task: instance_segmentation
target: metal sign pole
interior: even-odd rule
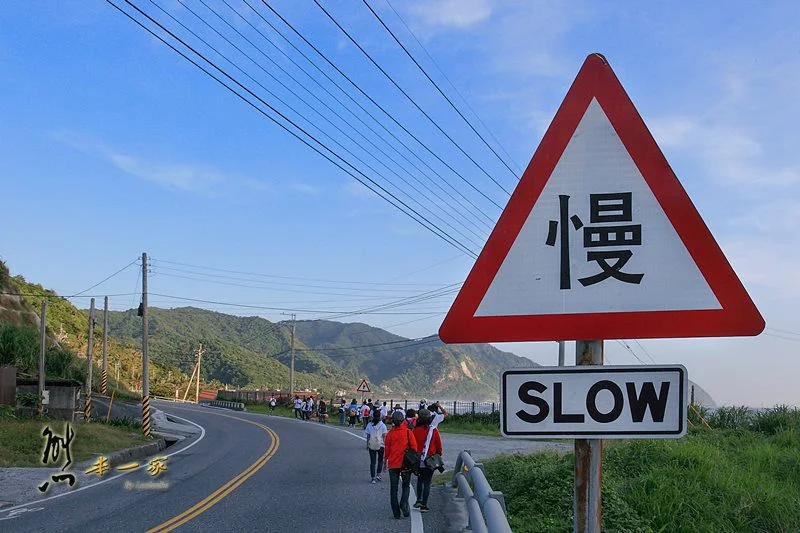
[[[601,533],[602,514],[601,485],[602,477],[602,439],[576,439],[574,445],[575,464],[574,469],[574,518],[573,533]],[[593,341],[576,341],[576,366],[589,365],[603,366],[603,340]]]

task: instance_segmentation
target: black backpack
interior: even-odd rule
[[[410,431],[407,432],[408,445],[404,452],[402,470],[408,472],[416,473],[418,471],[421,459],[419,453],[411,446],[410,435]]]

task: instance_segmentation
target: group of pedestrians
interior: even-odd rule
[[[299,396],[294,397],[293,404],[295,419],[305,420],[309,421],[313,418],[317,419],[320,423],[325,424],[327,423],[328,416],[328,408],[324,399],[316,403],[313,396],[303,397],[301,400]]]
[[[394,518],[399,519],[410,516],[409,500],[411,476],[415,474],[417,500],[413,505],[422,512],[427,512],[432,479],[435,469],[443,470],[441,459],[443,449],[440,435],[436,427],[447,415],[447,411],[436,402],[428,408],[427,403],[421,405],[418,411],[412,408],[405,411],[397,404],[390,413],[385,401],[381,407],[370,406],[372,417],[365,425],[364,434],[370,459],[370,475],[372,484],[382,481],[381,475],[384,470],[388,470],[390,485],[390,504]],[[416,452],[415,464],[409,464],[409,447]],[[353,415],[349,425],[353,428]],[[355,399],[349,406],[353,409]]]

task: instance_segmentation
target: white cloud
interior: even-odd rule
[[[701,161],[710,177],[725,184],[731,184],[754,187],[783,187],[800,184],[800,166],[795,165],[783,166],[767,163],[762,143],[734,126],[724,125],[708,124],[685,117],[669,117],[651,121],[651,130],[658,144],[664,148],[671,148],[687,152]]]
[[[318,187],[307,183],[297,182],[289,184],[289,188],[294,191],[302,194],[309,195],[318,195],[322,190]]]
[[[162,186],[168,189],[192,192],[207,192],[225,180],[220,174],[215,171],[192,165],[186,164],[155,163],[122,153],[109,152],[105,154],[108,161],[119,169],[131,175]]]
[[[53,134],[54,138],[61,143],[92,156],[105,161],[128,175],[150,182],[169,190],[186,192],[211,196],[216,196],[234,189],[243,189],[263,192],[271,189],[268,183],[250,178],[241,179],[227,175],[216,169],[195,163],[155,161],[111,148],[100,142],[73,132],[60,131]]]
[[[797,265],[800,261],[800,249],[794,240],[794,235],[790,234],[791,240],[787,242],[778,243],[765,240],[757,237],[747,238],[741,237],[724,243],[725,253],[737,274],[746,286],[757,285],[769,290],[773,297],[780,299],[791,298],[796,299],[800,294],[800,279],[797,275]]]
[[[465,29],[473,26],[489,18],[492,12],[489,0],[429,0],[415,5],[410,9],[420,22],[427,26],[435,28],[448,28]]]

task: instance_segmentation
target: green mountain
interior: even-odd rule
[[[416,340],[405,338],[365,324],[324,321],[300,321],[296,323],[295,362],[297,388],[318,388],[327,394],[353,390],[362,377],[369,380],[377,394],[415,397],[424,396],[478,400],[498,398],[499,374],[504,368],[536,365],[531,361],[486,345],[445,345],[436,337]],[[151,360],[164,365],[174,366],[190,374],[198,345],[203,342],[204,350],[201,378],[242,387],[287,389],[289,377],[291,327],[289,322],[274,323],[258,317],[241,317],[189,307],[165,310],[156,308],[149,309],[149,335]],[[109,333],[122,341],[140,342],[141,320],[134,310],[109,313]]]

